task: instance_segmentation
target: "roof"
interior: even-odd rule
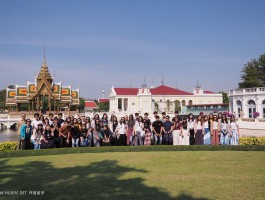
[[[155,88],[150,89],[150,91],[152,95],[191,95],[193,94],[185,91],[184,91],[176,89],[163,85],[162,85]],[[138,93],[138,88],[114,88],[115,91],[117,95],[137,95]]]
[[[204,91],[204,94],[217,94],[215,92],[209,91]]]
[[[115,91],[117,95],[137,95],[138,91],[138,88],[114,88]]]
[[[194,94],[184,91],[173,88],[163,85],[162,85],[160,86],[159,86],[155,88],[153,88],[150,90],[152,95],[192,95]]]
[[[100,103],[109,103],[109,99],[107,98],[99,98],[98,101]]]
[[[94,108],[98,107],[96,103],[93,101],[85,101],[85,108]]]
[[[213,104],[199,104],[187,105],[190,106],[229,106],[229,103],[217,103]]]

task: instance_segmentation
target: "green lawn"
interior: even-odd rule
[[[45,195],[37,197],[31,195],[21,196],[16,196],[0,195],[0,199],[35,199],[64,199],[109,199],[113,200],[146,199],[150,200],[159,199],[165,200],[170,199],[238,199],[264,199],[265,195],[265,152],[237,152],[233,151],[205,152],[200,151],[188,152],[142,152],[110,153],[90,153],[26,157],[4,159],[0,159],[0,191],[45,191]]]

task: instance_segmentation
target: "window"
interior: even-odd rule
[[[239,99],[237,102],[237,113],[239,117],[241,117],[243,116],[240,116],[240,112],[242,109],[242,103]]]
[[[255,113],[256,111],[256,103],[252,100],[251,99],[248,103],[248,107],[249,115],[248,114],[249,118],[253,118],[254,111]]]
[[[265,118],[265,100],[263,100],[262,103],[262,108],[263,114],[263,118]]]

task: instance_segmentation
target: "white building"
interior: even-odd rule
[[[229,108],[232,113],[236,113],[237,116],[244,118],[253,118],[253,113],[255,112],[259,112],[260,114],[259,118],[265,118],[265,87],[260,87],[258,88],[248,88],[233,90],[229,91],[229,97],[230,99]],[[240,113],[243,114],[243,116],[240,116]]]
[[[148,88],[145,86],[141,88],[116,88],[112,87],[110,93],[109,97],[110,101],[110,113],[133,113],[137,112],[142,113],[148,112],[149,113],[153,113],[156,109],[160,112],[164,111],[168,113],[173,113],[175,110],[176,101],[178,101],[181,108],[181,113],[186,113],[186,106],[189,105],[218,104],[222,104],[223,102],[222,94],[212,92],[208,91],[204,91],[198,84],[192,93],[191,93],[170,87],[163,85],[153,88]]]

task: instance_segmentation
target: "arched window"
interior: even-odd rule
[[[239,99],[237,102],[237,111],[238,117],[242,117],[244,117],[240,115],[242,114],[240,114],[242,109],[242,103]]]
[[[186,101],[184,100],[182,100],[182,106],[186,106]]]
[[[188,105],[191,106],[192,106],[193,102],[192,104],[192,100],[189,100]]]
[[[248,103],[249,118],[253,118],[254,111],[255,113],[256,111],[256,103],[252,100],[251,99]]]
[[[265,118],[265,100],[263,100],[262,103],[262,108],[263,114],[263,118]]]

